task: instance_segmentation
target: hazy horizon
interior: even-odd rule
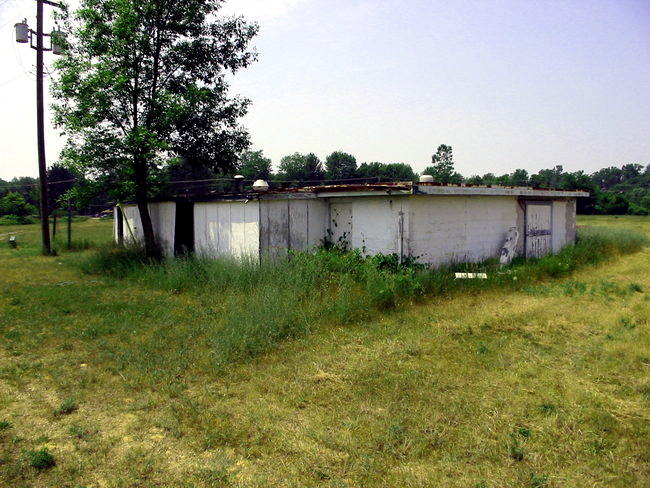
[[[253,100],[249,113],[242,121],[251,134],[252,149],[261,149],[277,165],[282,155],[313,152],[323,159],[337,149],[354,154],[359,164],[372,161],[408,163],[421,172],[440,143],[453,146],[457,170],[466,176],[490,172],[501,174],[521,167],[533,172],[561,163],[567,171],[592,171],[615,164],[650,163],[650,2],[639,0],[553,2],[490,1],[444,2],[440,1],[250,0],[226,3],[224,13],[241,13],[260,23],[260,35],[253,41],[259,52],[259,61],[232,78],[232,92]],[[35,124],[35,83],[28,71],[33,68],[35,52],[13,40],[13,24],[26,16],[31,27],[35,26],[33,0],[5,0],[0,6],[0,55],[3,68],[0,78],[2,152],[1,179],[37,175]],[[55,163],[62,144],[55,130],[46,128],[48,164]],[[53,55],[45,53],[46,64],[51,64]],[[46,30],[54,24],[47,18]]]

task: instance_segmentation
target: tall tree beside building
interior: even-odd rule
[[[53,84],[56,123],[69,139],[63,153],[64,163],[85,175],[92,174],[97,181],[103,179],[113,196],[134,198],[139,209],[147,255],[158,255],[158,250],[147,205],[152,181],[159,179],[169,162],[179,157],[189,159],[216,172],[233,168],[239,153],[248,146],[248,134],[239,124],[239,118],[246,113],[248,101],[230,94],[225,75],[247,67],[256,57],[248,46],[257,31],[257,25],[248,23],[242,18],[218,18],[221,0],[83,0],[73,19],[64,18],[69,45],[57,64],[58,74]]]

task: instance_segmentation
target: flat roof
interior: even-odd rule
[[[241,200],[254,198],[265,199],[301,199],[347,197],[379,196],[384,195],[397,196],[404,195],[459,196],[509,196],[541,198],[570,198],[589,197],[589,192],[577,190],[563,190],[523,187],[514,187],[491,185],[446,184],[432,183],[415,183],[409,182],[398,182],[324,185],[274,189],[263,191],[248,190],[243,192],[228,193],[222,192],[213,192],[198,195],[192,194],[179,195],[171,197],[153,199],[150,201],[193,201],[200,202],[226,200]]]
[[[478,195],[501,196],[520,196],[543,197],[588,197],[589,193],[584,191],[576,190],[561,190],[525,187],[487,186],[447,185],[439,185],[428,183],[418,183],[415,185],[417,189],[416,194],[441,195]]]

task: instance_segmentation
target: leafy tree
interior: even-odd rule
[[[60,199],[64,197],[70,189],[74,187],[78,176],[75,172],[71,170],[59,163],[54,163],[47,171],[49,208],[52,210],[60,207],[61,205]]]
[[[432,166],[426,167],[422,174],[427,174],[432,176],[436,182],[443,183],[459,183],[463,181],[463,176],[454,171],[453,151],[451,146],[443,144],[438,147],[436,152],[432,157]]]
[[[353,178],[356,176],[357,166],[356,158],[352,155],[341,151],[336,151],[327,156],[325,164],[328,179],[336,180]]]
[[[285,180],[298,181],[316,181],[324,179],[325,173],[322,164],[318,157],[312,153],[304,155],[297,153],[283,157],[280,162],[278,178]]]
[[[483,185],[484,183],[483,177],[479,175],[473,175],[465,179],[466,184],[477,185]]]
[[[13,215],[19,217],[24,217],[36,212],[36,208],[32,205],[31,206],[19,192],[10,192],[0,199],[0,215]]]
[[[509,181],[509,185],[514,186],[529,186],[529,175],[526,169],[516,169],[510,176]]]
[[[263,151],[259,150],[257,151],[244,151],[240,157],[239,165],[237,170],[239,174],[243,175],[247,180],[255,180],[259,179],[268,180],[271,176],[271,160],[263,156]]]
[[[623,197],[612,192],[601,192],[596,197],[595,213],[601,214],[618,215],[623,215],[628,213],[629,207],[629,202]]]
[[[530,182],[531,186],[539,188],[560,188],[562,179],[563,167],[562,165],[557,165],[552,169],[546,169],[539,171],[539,173],[535,174],[530,177]]]
[[[410,181],[414,180],[416,176],[411,166],[404,163],[389,163],[371,162],[371,163],[362,163],[357,170],[357,176],[363,178],[370,178],[374,177],[381,178],[404,181]]]
[[[623,173],[621,169],[616,167],[610,167],[600,169],[591,176],[598,187],[604,190],[608,190],[622,181]]]
[[[643,165],[635,163],[630,163],[622,166],[621,169],[622,177],[622,181],[630,180],[639,176],[643,170]]]
[[[70,45],[57,63],[58,75],[53,85],[55,121],[69,139],[62,155],[65,164],[99,183],[116,198],[135,198],[140,214],[147,254],[154,257],[158,252],[147,204],[156,182],[164,179],[166,167],[178,157],[191,159],[196,164],[216,171],[235,167],[238,153],[248,146],[248,134],[237,122],[247,111],[248,100],[229,96],[226,72],[234,73],[250,64],[256,56],[247,48],[258,27],[239,18],[217,18],[222,0],[82,0],[73,20],[64,14],[65,27]]]
[[[1,190],[0,195],[3,195],[9,192],[15,192],[21,194],[29,204],[38,206],[39,202],[39,191],[38,184],[39,180],[36,178],[24,176],[25,177],[15,177],[10,181],[5,183],[6,185]]]
[[[218,177],[214,170],[211,166],[204,165],[202,162],[190,157],[179,157],[170,160],[166,167],[164,172],[152,175],[150,179],[150,192],[159,196],[164,196],[177,194],[181,193],[198,195],[205,194],[212,188],[215,183],[213,180]]]

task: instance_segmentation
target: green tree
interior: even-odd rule
[[[65,198],[64,195],[75,186],[78,175],[74,172],[59,163],[54,163],[47,171],[49,209],[53,210],[61,207],[61,198]]]
[[[271,167],[272,161],[268,158],[264,157],[263,152],[260,150],[256,151],[244,151],[240,157],[237,172],[249,180],[255,180],[259,179],[268,180],[271,176]]]
[[[19,217],[24,217],[36,212],[37,211],[35,207],[29,204],[21,194],[17,192],[10,192],[0,199],[0,215],[13,215]]]
[[[248,146],[248,134],[237,122],[247,111],[248,100],[229,96],[226,72],[234,73],[250,64],[256,56],[248,47],[258,27],[239,17],[219,19],[220,0],[82,0],[74,19],[64,16],[69,45],[56,65],[58,74],[53,86],[55,121],[69,139],[62,156],[66,165],[103,182],[116,198],[134,198],[139,209],[147,254],[151,256],[159,254],[146,201],[152,194],[152,183],[162,180],[167,165],[178,157],[191,159],[195,163],[217,171],[234,167],[238,153]]]
[[[636,163],[630,163],[622,166],[621,169],[622,177],[622,181],[629,180],[637,177],[642,174],[643,169],[643,165]]]
[[[325,164],[328,179],[336,180],[353,178],[356,176],[357,166],[356,158],[352,155],[341,151],[336,151],[327,156]]]
[[[411,181],[415,179],[415,173],[410,165],[403,163],[388,163],[373,162],[369,163],[362,163],[357,170],[357,176],[363,178],[373,178],[373,177],[404,181]]]
[[[530,177],[530,182],[531,186],[539,188],[561,188],[563,169],[563,165],[557,165],[552,169],[544,169],[535,174]]]
[[[278,178],[283,180],[298,181],[316,181],[323,180],[325,176],[325,172],[322,163],[316,155],[312,153],[304,155],[297,153],[283,157],[280,162]]]
[[[592,178],[599,188],[604,190],[608,190],[622,181],[623,173],[621,169],[616,167],[611,167],[603,168],[593,173]]]
[[[436,152],[432,157],[432,165],[426,168],[423,172],[423,174],[427,174],[432,176],[436,182],[447,184],[448,183],[459,183],[463,181],[463,176],[454,171],[453,151],[451,146],[443,144],[438,147]]]
[[[529,186],[529,176],[527,170],[523,169],[516,169],[510,176],[509,184],[512,186]]]

